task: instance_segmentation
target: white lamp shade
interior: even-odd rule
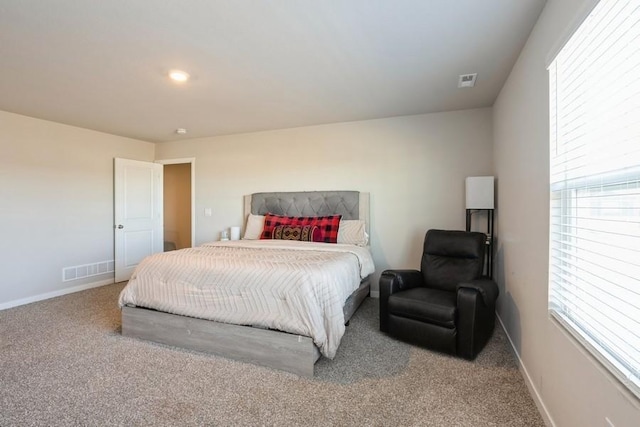
[[[234,227],[230,227],[230,240],[239,240],[240,238],[240,227],[238,226],[232,226]]]
[[[494,176],[483,176],[481,177],[466,177],[466,209],[494,209]]]

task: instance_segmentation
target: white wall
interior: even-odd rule
[[[113,259],[113,157],[120,157],[152,161],[154,156],[153,144],[0,111],[0,241],[0,263],[2,274],[0,285],[0,308],[27,302],[43,296],[52,296],[91,282],[113,280],[113,274],[96,276],[84,280],[62,282],[62,268]]]
[[[566,36],[582,9],[593,4],[593,0],[549,0],[494,107],[494,158],[498,187],[498,253],[496,270],[501,291],[498,307],[498,312],[522,360],[528,380],[551,422],[558,426],[607,426],[605,416],[617,427],[640,425],[639,401],[623,388],[574,342],[547,314],[549,183],[548,152],[548,79],[546,61],[551,53]]]
[[[491,108],[353,122],[163,143],[156,145],[156,159],[196,157],[196,244],[218,239],[221,229],[242,223],[243,195],[264,191],[357,190],[371,194],[371,241],[378,274],[385,268],[418,267],[424,234],[428,228],[464,229],[464,180],[466,176],[492,174],[492,157]],[[205,218],[204,210],[207,206],[213,209],[213,215]]]

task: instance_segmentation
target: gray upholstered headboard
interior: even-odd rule
[[[245,196],[244,205],[245,220],[249,213],[261,215],[268,213],[291,216],[319,216],[340,214],[344,220],[361,219],[365,221],[367,230],[369,230],[369,194],[356,191],[307,191],[303,192],[272,192],[256,193]]]

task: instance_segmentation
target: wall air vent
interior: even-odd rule
[[[476,80],[477,76],[477,72],[472,74],[464,74],[459,76],[458,88],[463,88],[474,87],[475,85]]]
[[[63,282],[81,279],[85,278],[114,272],[115,269],[114,260],[109,260],[95,263],[63,268]]]

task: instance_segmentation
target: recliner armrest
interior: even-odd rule
[[[423,276],[421,272],[417,270],[386,270],[382,272],[380,279],[380,292],[382,297],[383,291],[387,297],[397,292],[421,286],[423,285]]]
[[[389,332],[389,314],[388,307],[389,297],[393,294],[405,290],[417,287],[423,285],[423,278],[422,273],[416,270],[386,270],[382,272],[379,282],[380,300],[379,298],[380,310],[380,330],[384,332]]]
[[[489,306],[494,304],[499,294],[499,289],[496,283],[492,280],[488,278],[480,278],[472,281],[459,283],[456,288],[456,292],[457,291],[462,288],[472,289],[478,292],[482,297],[485,304]]]

